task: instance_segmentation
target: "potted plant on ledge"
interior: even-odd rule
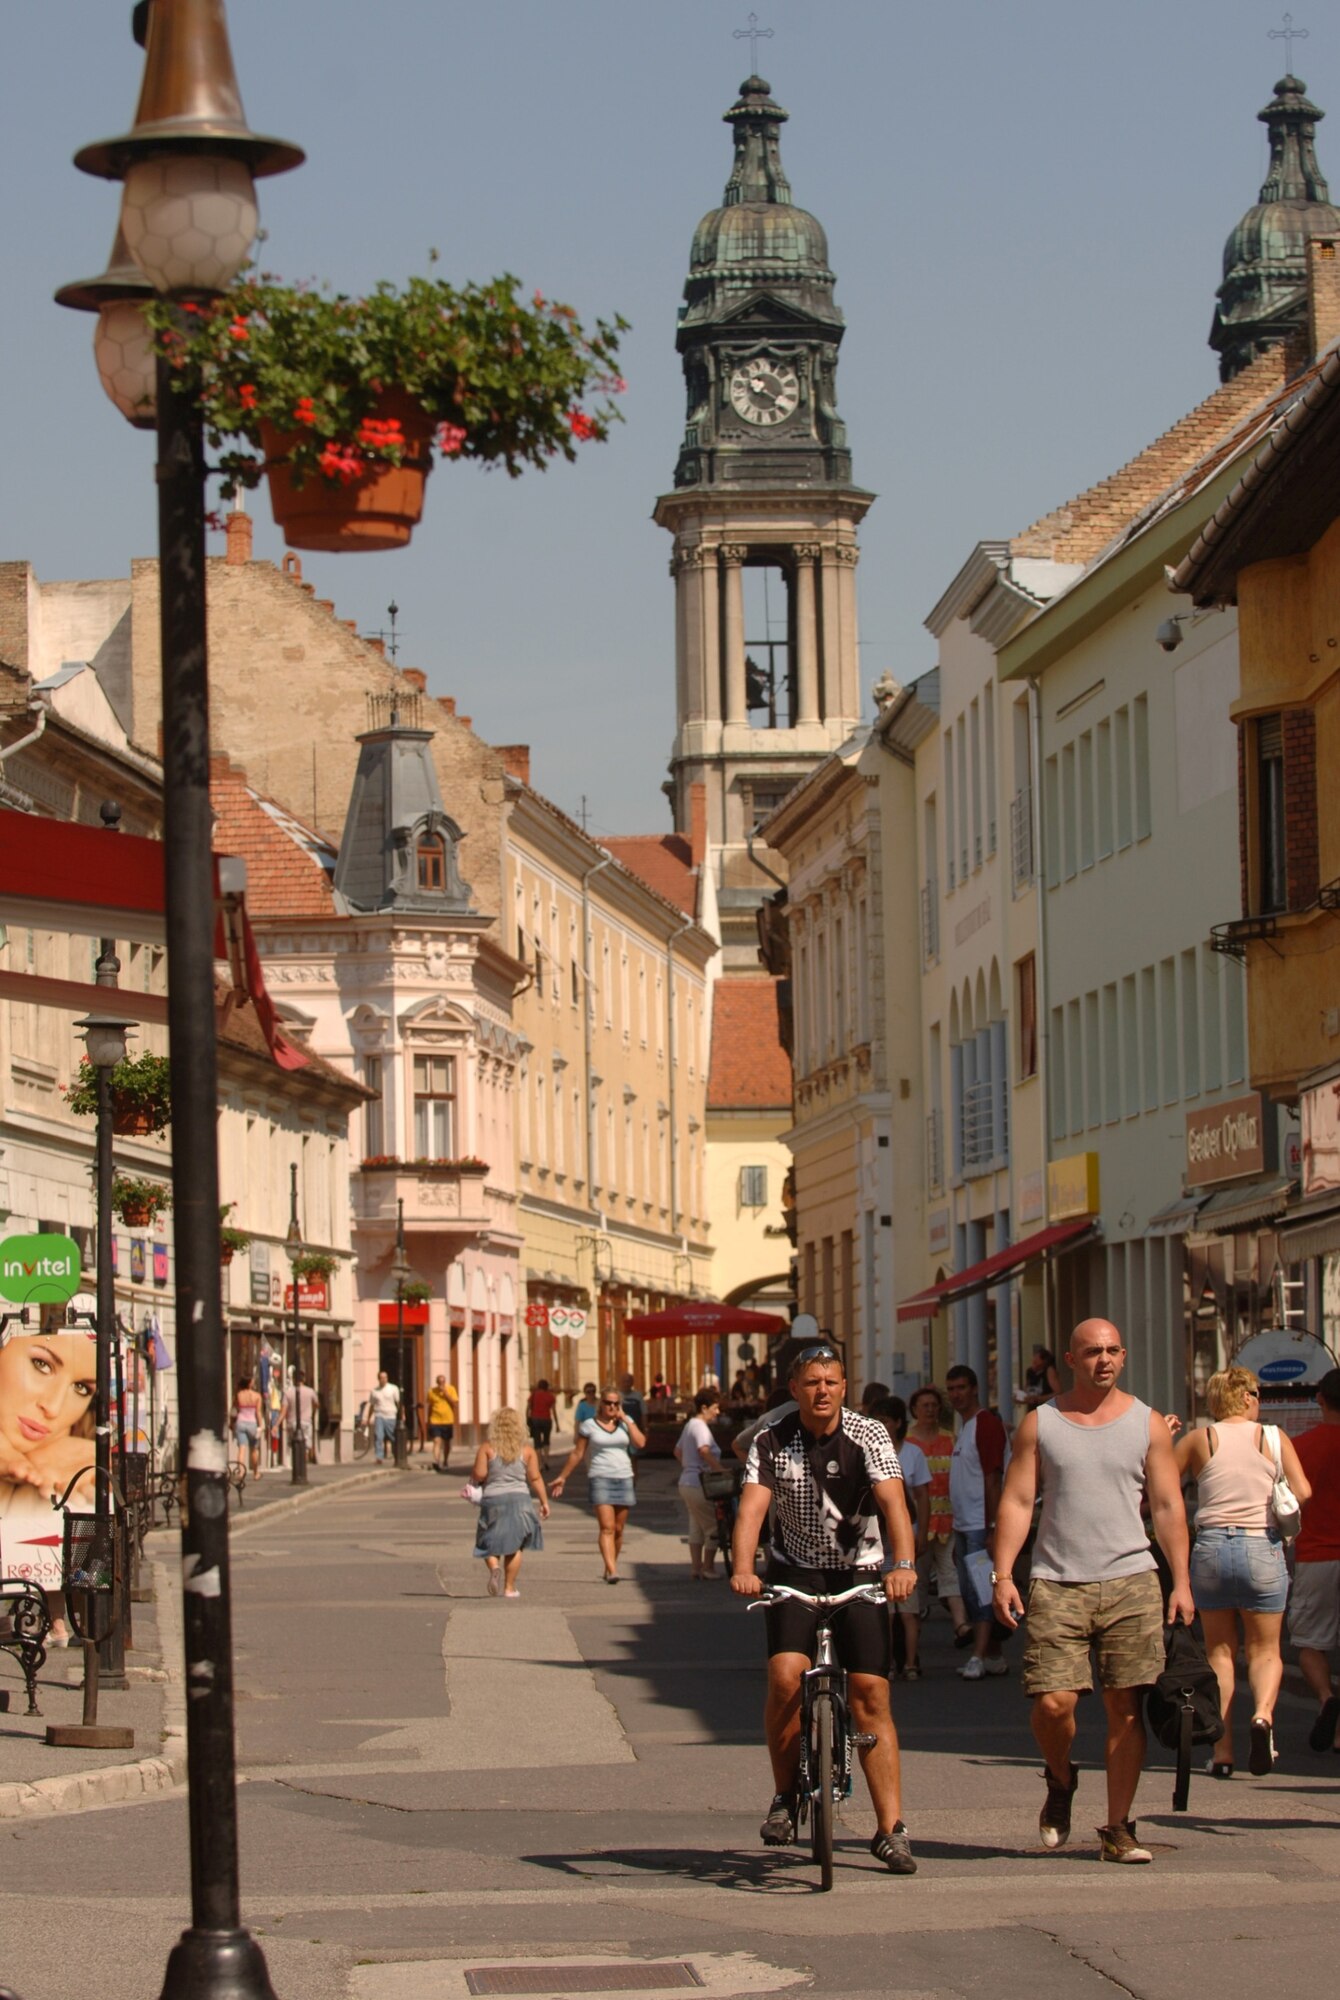
[[[236,1204],[220,1204],[220,1263],[224,1266],[230,1265],[235,1254],[249,1250],[252,1239],[248,1233],[237,1227],[227,1224],[227,1218]]]
[[[166,1057],[146,1052],[136,1057],[126,1057],[110,1071],[109,1081],[114,1131],[121,1136],[146,1136],[159,1132],[171,1122],[170,1066]],[[65,1093],[70,1110],[81,1117],[97,1115],[97,1070],[87,1057],[81,1059],[76,1075]]]
[[[224,497],[267,476],[275,519],[294,548],[326,551],[379,550],[405,546],[422,513],[424,485],[435,454],[505,466],[511,476],[559,457],[574,459],[576,444],[604,439],[617,412],[607,398],[625,386],[613,369],[622,319],[587,334],[571,308],[536,295],[523,304],[512,276],[456,289],[441,279],[411,278],[402,289],[383,282],[358,299],[259,276],[246,277],[209,303],[149,301],[144,314],[174,371],[174,386],[198,401],[210,446],[218,451]],[[590,410],[581,401],[593,394],[606,399]]]
[[[150,1179],[117,1174],[113,1179],[110,1198],[112,1209],[129,1228],[141,1228],[151,1225],[157,1214],[172,1207],[171,1191],[161,1183]]]
[[[327,1282],[336,1270],[338,1260],[330,1254],[317,1252],[300,1252],[291,1259],[292,1274],[296,1282]]]
[[[415,1307],[426,1307],[432,1296],[432,1287],[426,1280],[414,1279],[404,1284],[401,1293],[406,1306]]]

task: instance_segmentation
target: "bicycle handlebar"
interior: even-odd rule
[[[849,1603],[861,1601],[883,1605],[886,1601],[882,1587],[869,1584],[857,1585],[841,1593],[813,1595],[783,1584],[772,1583],[759,1596],[749,1600],[746,1608],[750,1610],[767,1607],[789,1598],[800,1602],[811,1608],[825,1610],[839,1608]]]

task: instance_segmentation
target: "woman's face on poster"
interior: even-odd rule
[[[84,1334],[13,1335],[0,1350],[0,1441],[25,1454],[54,1438],[67,1437],[92,1404],[96,1385],[95,1343]]]

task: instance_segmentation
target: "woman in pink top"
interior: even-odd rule
[[[1271,1508],[1275,1470],[1270,1438],[1258,1420],[1259,1388],[1255,1374],[1233,1366],[1212,1376],[1205,1389],[1211,1423],[1182,1437],[1175,1450],[1180,1474],[1197,1480],[1196,1536],[1190,1564],[1190,1579],[1209,1658],[1218,1678],[1224,1729],[1207,1769],[1218,1779],[1233,1776],[1232,1710],[1239,1619],[1244,1633],[1249,1683],[1253,1702],[1249,1763],[1253,1775],[1265,1775],[1274,1765],[1273,1714],[1282,1678],[1280,1633],[1289,1584],[1283,1545]],[[1283,1469],[1300,1504],[1311,1492],[1290,1438],[1278,1432]]]

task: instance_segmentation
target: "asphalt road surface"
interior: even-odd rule
[[[943,1621],[924,1642],[925,1678],[894,1691],[905,1755],[906,1815],[921,1869],[915,1880],[888,1877],[867,1854],[874,1821],[861,1786],[842,1817],[836,1889],[821,1896],[806,1850],[763,1850],[756,1831],[772,1790],[760,1739],[762,1629],[721,1584],[691,1584],[670,1467],[646,1467],[618,1590],[605,1587],[579,1480],[547,1525],[545,1552],[525,1558],[518,1603],[488,1600],[459,1483],[416,1469],[253,1525],[233,1550],[244,1919],[262,1943],[279,2000],[458,2000],[469,1992],[823,1994],[853,2000],[972,1995],[1160,2000],[1332,1990],[1340,1851],[1340,1759],[1306,1751],[1311,1705],[1287,1695],[1277,1717],[1282,1766],[1268,1779],[1194,1780],[1189,1814],[1171,1814],[1171,1772],[1151,1768],[1136,1806],[1153,1867],[1099,1866],[1094,1826],[1104,1817],[1097,1703],[1083,1714],[1073,1844],[1055,1855],[1038,1848],[1039,1766],[1016,1676],[963,1685]],[[27,2000],[156,1996],[167,1951],[189,1917],[185,1806],[179,1795],[44,1821],[0,1824],[0,1978]]]

